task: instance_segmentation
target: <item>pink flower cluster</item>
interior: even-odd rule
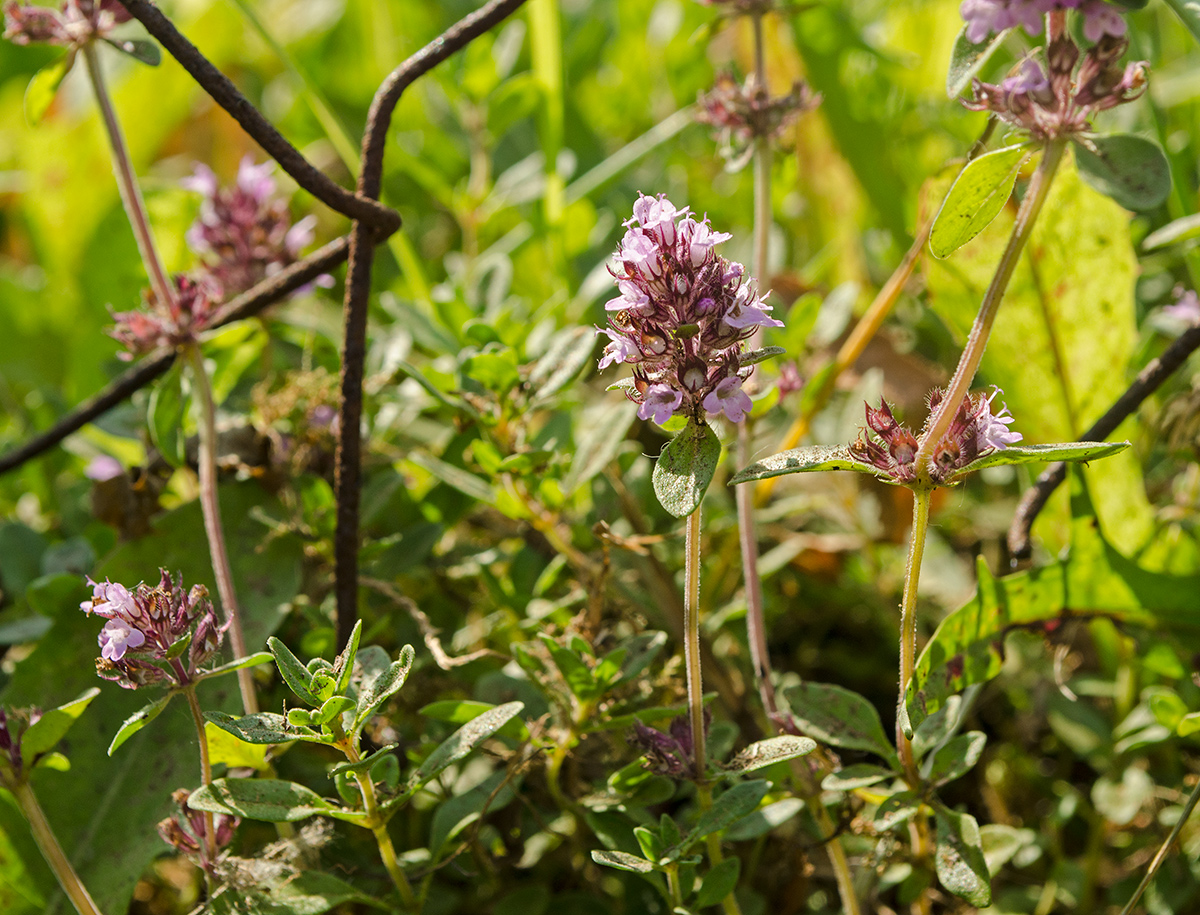
[[[1123,37],[1126,32],[1126,24],[1121,15],[1121,7],[1099,0],[963,0],[959,11],[967,25],[966,36],[974,44],[982,43],[989,35],[1020,25],[1028,33],[1035,36],[1041,34],[1045,15],[1052,12],[1071,9],[1078,10],[1084,21],[1083,32],[1088,41],[1097,42],[1104,36]]]
[[[221,187],[213,170],[199,163],[192,176],[184,181],[184,187],[204,195],[198,218],[186,234],[187,243],[200,257],[208,273],[219,285],[225,297],[231,297],[247,290],[297,260],[302,249],[313,242],[316,218],[311,215],[293,223],[286,202],[277,196],[276,182],[272,175],[274,164],[270,162],[256,165],[248,155],[240,163],[236,183],[230,187]]]
[[[3,37],[19,45],[46,43],[76,49],[96,37],[104,38],[112,29],[133,18],[118,0],[66,0],[58,10],[11,0],[4,4],[5,30]]]
[[[759,327],[783,325],[769,315],[772,309],[745,279],[745,267],[716,255],[715,246],[732,236],[713,231],[706,220],[695,220],[686,209],[679,210],[662,194],[656,198],[640,195],[618,252],[616,269],[612,269],[620,295],[606,303],[609,326],[598,331],[610,338],[599,364],[601,370],[614,363],[628,363],[634,370],[627,396],[639,405],[638,416],[663,425],[675,413],[698,421],[704,413],[712,417],[722,414],[732,422],[740,422],[752,408],[749,396],[742,389],[742,380],[752,369],[741,365],[742,344]]]
[[[93,588],[92,598],[79,604],[83,611],[107,619],[98,639],[102,655],[96,661],[98,675],[131,689],[149,685],[182,686],[194,680],[201,666],[213,656],[219,647],[226,627],[219,624],[205,587],[196,584],[188,593],[183,590],[181,579],[173,581],[166,570],[160,570],[160,583],[154,588],[141,583],[132,590],[119,583],[89,581]]]
[[[214,319],[221,295],[219,286],[203,274],[193,278],[181,274],[174,277],[175,293],[173,301],[164,304],[157,301],[150,290],[146,290],[148,308],[112,314],[115,324],[107,333],[126,346],[129,352],[120,354],[120,358],[128,361],[133,355],[148,352],[159,347],[173,347],[196,341],[202,331],[208,328]]]
[[[777,138],[803,112],[816,106],[819,101],[802,81],[797,81],[788,95],[772,97],[764,86],[758,85],[752,78],[740,84],[731,73],[723,72],[717,76],[712,89],[698,97],[696,119],[715,128],[723,156],[729,161],[731,169],[739,168],[747,162],[753,150],[752,142],[755,137]]]
[[[1021,441],[1024,436],[1008,428],[1015,421],[1005,405],[993,413],[992,403],[1001,392],[995,388],[991,395],[967,395],[960,404],[950,427],[934,449],[929,474],[937,483],[950,484],[961,470],[983,455],[1007,448]],[[888,404],[882,401],[879,409],[866,406],[866,420],[870,435],[863,431],[850,449],[855,458],[877,467],[896,483],[912,483],[917,477],[916,456],[919,444],[916,435],[896,420]],[[930,416],[942,402],[943,392],[935,389],[929,396]]]

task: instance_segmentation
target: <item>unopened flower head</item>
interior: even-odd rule
[[[1127,29],[1120,7],[1102,0],[963,0],[959,10],[966,23],[966,36],[971,43],[980,44],[993,34],[1019,26],[1032,36],[1041,35],[1046,14],[1057,11],[1077,10],[1083,20],[1083,32],[1088,41],[1097,42],[1106,35],[1118,38],[1126,34]]]
[[[175,293],[173,301],[161,304],[150,290],[145,291],[146,305],[143,309],[112,314],[116,325],[107,332],[128,348],[129,352],[120,356],[126,360],[159,347],[175,347],[195,342],[201,333],[211,325],[217,311],[217,304],[221,298],[221,290],[214,280],[204,275],[195,276],[175,275]]]
[[[129,21],[132,17],[118,0],[68,0],[58,9],[9,0],[4,5],[5,30],[3,37],[19,45],[44,43],[66,47],[75,50],[95,38],[104,38],[119,24]]]
[[[772,98],[766,88],[752,79],[740,84],[730,72],[718,74],[712,90],[698,97],[697,120],[715,128],[722,153],[732,170],[743,166],[753,151],[753,140],[758,137],[776,138],[803,112],[814,107],[819,101],[803,82],[797,81],[789,94]]]
[[[8,788],[23,780],[23,771],[32,760],[23,760],[20,747],[25,731],[42,716],[39,709],[16,709],[8,710],[0,705],[0,787],[7,783]]]
[[[1003,404],[993,412],[993,402],[1001,392],[996,388],[991,395],[975,394],[966,396],[959,405],[949,428],[933,449],[929,474],[936,483],[949,485],[964,468],[983,455],[1007,448],[1021,441],[1024,436],[1008,428],[1015,420]],[[854,457],[883,471],[890,480],[899,483],[913,483],[917,477],[916,457],[919,445],[917,436],[896,420],[889,405],[882,401],[879,408],[866,407],[867,428],[850,447]],[[941,403],[943,394],[939,389],[930,393],[929,406],[931,415]]]
[[[662,196],[639,196],[612,270],[620,295],[606,303],[610,326],[599,331],[610,338],[598,366],[602,369],[613,363],[629,363],[633,369],[632,385],[625,392],[639,407],[638,416],[662,424],[676,414],[692,419],[723,414],[732,422],[740,422],[752,407],[741,384],[752,368],[740,364],[744,341],[759,327],[777,327],[783,324],[770,316],[771,308],[746,280],[744,268],[717,255],[714,247],[732,236],[713,231],[706,220],[697,220]]]
[[[1039,140],[1085,133],[1091,129],[1091,119],[1095,114],[1140,97],[1146,89],[1146,62],[1133,62],[1123,65],[1119,61],[1127,46],[1126,39],[1105,33],[1082,57],[1072,38],[1065,33],[1050,43],[1045,52],[1045,61],[1030,56],[1019,63],[1012,73],[998,84],[984,83],[977,79],[973,83],[973,100],[963,102],[970,109],[990,112]]]
[[[93,588],[92,598],[81,603],[79,608],[107,620],[98,638],[102,656],[95,662],[100,676],[131,689],[149,685],[183,686],[195,679],[201,666],[216,654],[226,627],[219,624],[206,589],[198,584],[185,593],[181,579],[173,581],[166,570],[160,570],[160,582],[154,588],[141,583],[132,590],[119,583],[89,581]]]
[[[689,715],[684,714],[672,719],[667,732],[663,732],[636,721],[629,736],[630,743],[644,754],[644,766],[656,774],[678,779],[689,778],[694,774],[694,746],[692,736],[692,727]],[[704,727],[706,735],[711,722],[711,711],[704,708]]]
[[[191,809],[187,803],[190,792],[185,789],[179,789],[172,793],[172,799],[179,808],[176,814],[159,822],[156,827],[162,839],[209,873],[213,873],[216,862],[209,860],[206,819],[203,813]],[[240,822],[238,817],[217,813],[212,816],[215,844],[218,853],[229,845]]]
[[[273,162],[256,165],[248,155],[241,161],[235,185],[221,187],[214,172],[200,163],[192,176],[184,181],[185,188],[200,193],[204,198],[196,221],[187,232],[187,241],[226,296],[234,296],[249,289],[267,277],[296,262],[302,249],[313,242],[316,219],[311,215],[293,223],[286,201],[277,196]]]

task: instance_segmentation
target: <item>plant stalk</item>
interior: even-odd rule
[[[205,787],[212,784],[212,771],[205,724],[196,694],[194,685],[190,684],[183,688],[197,733],[201,768],[201,782]],[[205,826],[205,842],[207,859],[210,866],[216,862],[217,853],[214,814],[206,810],[203,814]],[[205,868],[206,881],[211,895],[212,885],[212,876],[209,868]]]
[[[36,798],[29,782],[20,782],[10,788],[24,816],[29,823],[36,842],[61,887],[72,903],[79,915],[103,915],[65,853]]]
[[[173,288],[155,244],[144,201],[133,168],[127,144],[107,91],[94,40],[81,47],[111,149],[114,171],[123,205],[129,219],[155,298],[164,309],[173,303],[175,297]]]
[[[199,434],[198,467],[202,513],[219,597],[225,617],[229,624],[230,639],[235,660],[248,656],[237,597],[223,532],[218,495],[215,407],[210,383],[199,344],[193,342],[183,346],[184,356],[191,369],[199,413]],[[253,714],[259,711],[252,674],[249,668],[241,668],[237,673],[245,714]]]
[[[904,734],[901,724],[906,693],[914,671],[916,652],[916,606],[921,565],[927,536],[932,488],[913,488],[914,502],[913,525],[901,609],[900,661],[896,732],[897,748],[909,784],[914,790],[919,788],[920,779],[913,753],[911,740]]]
[[[710,833],[706,838],[706,843],[710,866],[715,867],[724,861],[720,838],[717,833]],[[707,812],[712,806],[712,794],[710,786],[705,782],[699,782],[697,786],[697,795],[701,810]],[[732,889],[721,902],[725,915],[741,915],[741,908]]]
[[[1136,889],[1133,895],[1121,911],[1120,915],[1130,915],[1136,905],[1154,877],[1169,851],[1178,838],[1184,826],[1191,816],[1200,798],[1200,780],[1198,780],[1189,797],[1181,814],[1174,825],[1170,833],[1151,861],[1143,878]]]
[[[699,601],[700,554],[700,524],[701,510],[698,506],[686,519],[686,545],[684,611],[684,647],[687,691],[693,744],[695,777],[699,783],[705,780],[707,768],[706,737],[704,725],[700,648]]]
[[[380,814],[374,785],[369,772],[354,771],[354,776],[359,786],[366,816],[365,825],[371,829],[377,843],[382,861],[398,891],[402,904],[407,911],[416,912],[420,911],[420,905],[409,881],[399,863],[387,826],[387,821]],[[346,737],[339,745],[351,763],[359,763],[361,756],[350,740]]]
[[[1047,198],[1054,175],[1062,159],[1067,141],[1057,137],[1047,143],[1040,163],[1032,178],[1017,215],[1013,230],[979,310],[957,367],[939,407],[932,416],[921,438],[915,461],[919,474],[928,478],[929,464],[934,448],[947,431],[959,406],[975,377],[1003,296],[1038,216]]]

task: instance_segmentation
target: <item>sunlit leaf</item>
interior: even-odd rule
[[[879,477],[883,477],[883,471],[852,456],[848,446],[808,446],[778,453],[748,466],[737,473],[730,481],[732,485],[795,473],[819,472],[833,470],[846,470],[870,474]]]
[[[1026,145],[1017,145],[987,153],[976,158],[965,166],[951,187],[935,219],[930,235],[929,248],[936,257],[945,258],[982,232],[1000,212],[1009,198],[1022,164],[1031,153]]]
[[[954,44],[946,78],[946,95],[953,100],[961,94],[995,51],[1002,45],[1010,30],[1006,29],[998,32],[977,44],[971,42],[966,35],[968,27],[964,25],[957,37]]]
[[[29,726],[22,736],[20,742],[20,750],[23,760],[32,761],[39,755],[52,749],[65,735],[100,692],[99,688],[94,687],[86,691],[73,701],[44,712],[38,720]]]
[[[937,836],[935,852],[935,867],[939,881],[944,888],[975,906],[982,907],[991,903],[990,877],[984,857],[978,824],[970,814],[953,811],[938,805],[935,809]]]
[[[699,506],[715,473],[720,458],[721,448],[719,441],[707,423],[692,421],[664,447],[655,464],[652,477],[656,496],[665,510],[677,518],[685,518]]]
[[[75,54],[72,50],[37,72],[28,84],[24,99],[25,117],[32,126],[40,122],[53,102],[62,82],[74,63]]]
[[[792,714],[802,731],[821,743],[848,749],[865,750],[890,761],[895,759],[895,751],[885,734],[878,712],[865,698],[838,685],[806,682],[786,689],[784,694]]]

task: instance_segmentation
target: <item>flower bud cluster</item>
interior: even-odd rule
[[[4,4],[5,31],[3,37],[19,45],[43,43],[77,49],[95,38],[103,38],[117,26],[132,19],[131,15],[118,0],[66,0],[59,10],[11,0]]]
[[[22,781],[24,765],[20,748],[22,738],[26,730],[41,718],[41,711],[37,709],[16,709],[10,710],[0,707],[0,785],[12,786]]]
[[[310,215],[293,224],[286,202],[277,196],[272,162],[256,165],[248,155],[240,163],[236,183],[231,187],[221,187],[215,174],[206,165],[198,164],[192,176],[184,181],[184,187],[204,195],[197,221],[187,231],[186,239],[192,250],[200,256],[207,272],[219,285],[225,297],[231,297],[249,289],[267,277],[296,262],[302,249],[313,242],[316,218]]]
[[[208,873],[212,874],[216,862],[209,860],[206,819],[203,813],[192,810],[187,803],[190,792],[184,788],[172,792],[172,799],[179,808],[178,813],[157,823],[158,833],[163,840],[197,864]],[[215,813],[213,819],[215,846],[218,852],[227,847],[232,840],[240,819],[231,815]]]
[[[219,624],[206,589],[198,584],[188,592],[183,591],[181,578],[173,581],[167,571],[160,569],[160,582],[154,588],[141,583],[132,590],[118,583],[88,581],[93,587],[93,598],[79,604],[84,613],[93,613],[108,620],[98,637],[102,655],[96,662],[98,675],[130,689],[151,685],[183,686],[195,680],[201,666],[215,655],[227,627]]]
[[[639,406],[638,417],[664,424],[675,413],[697,421],[705,414],[714,417],[723,413],[731,422],[740,422],[753,406],[741,385],[752,366],[741,366],[742,344],[761,326],[782,326],[745,278],[745,267],[716,255],[715,245],[731,237],[688,215],[688,209],[678,210],[663,194],[656,198],[641,195],[636,203],[612,271],[621,294],[606,304],[610,326],[598,331],[610,337],[598,366],[602,369],[615,362],[633,366],[633,381],[625,394]]]
[[[740,84],[730,72],[721,72],[717,77],[713,87],[708,93],[701,93],[698,100],[697,120],[716,128],[723,155],[729,162],[731,168],[738,168],[745,164],[752,152],[752,142],[756,137],[777,138],[803,112],[816,106],[819,100],[802,81],[796,81],[790,94],[774,97],[753,78]]]
[[[136,354],[148,352],[159,347],[175,347],[196,341],[201,333],[210,326],[215,316],[221,295],[219,286],[203,274],[193,277],[181,274],[174,276],[175,294],[173,301],[159,304],[152,290],[145,289],[146,309],[111,314],[116,324],[107,333],[126,346],[129,352],[120,354],[120,358],[128,361]]]
[[[628,738],[631,744],[643,753],[645,767],[656,774],[676,779],[690,778],[694,773],[694,750],[691,720],[687,713],[672,719],[667,732],[662,732],[636,720]],[[705,707],[703,722],[706,736],[711,722],[711,711]]]
[[[935,483],[950,484],[962,469],[985,454],[1004,449],[1022,440],[1023,435],[1007,428],[1015,421],[1005,405],[993,413],[992,402],[1001,391],[995,389],[991,395],[976,394],[965,397],[958,407],[950,426],[933,450],[929,472]],[[915,482],[917,475],[916,456],[919,444],[916,435],[896,420],[889,405],[882,401],[878,409],[866,405],[866,423],[871,435],[864,430],[850,448],[854,457],[883,471],[894,482],[904,484]],[[935,389],[928,398],[931,417],[941,403],[943,391]]]
[[[1104,36],[1121,37],[1126,34],[1126,24],[1121,15],[1122,7],[1101,0],[963,0],[959,10],[966,23],[966,36],[971,43],[979,44],[993,34],[1018,26],[1022,26],[1029,35],[1036,36],[1041,34],[1045,16],[1050,13],[1072,9],[1077,10],[1083,19],[1083,32],[1088,41],[1097,42]]]
[[[984,83],[976,78],[973,83],[973,100],[964,103],[970,109],[995,113],[1003,120],[1030,133],[1036,139],[1047,139],[1089,131],[1091,117],[1097,113],[1138,98],[1146,89],[1146,62],[1132,62],[1122,67],[1119,61],[1129,43],[1125,39],[1106,35],[1083,55],[1070,36],[1065,33],[1053,40],[1045,51],[1046,65],[1031,57],[1023,60],[1014,73],[997,85]]]

